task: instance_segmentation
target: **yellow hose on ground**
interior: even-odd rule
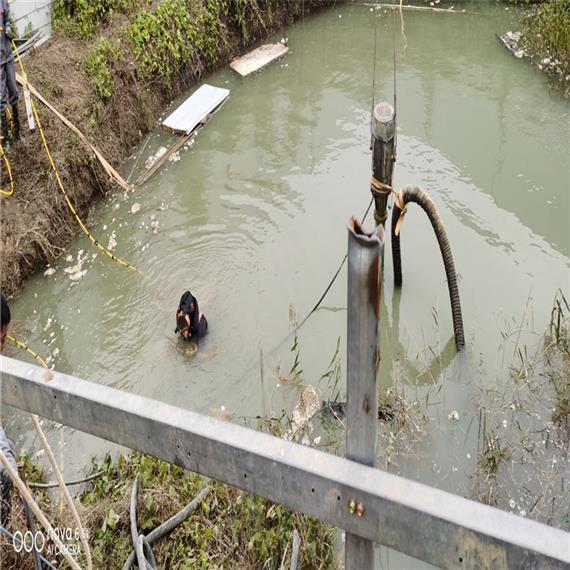
[[[9,179],[10,185],[10,190],[5,190],[4,187],[0,186],[0,193],[4,196],[9,197],[13,195],[14,191],[14,183],[11,170],[10,164],[8,159],[4,151],[2,144],[0,142],[0,153],[5,163]]]
[[[64,196],[68,206],[82,230],[89,239],[99,250],[124,267],[142,274],[138,268],[127,261],[115,255],[108,249],[101,245],[98,241],[89,231],[79,216],[68,195],[64,187],[50,151],[34,101],[31,98],[32,109],[43,143],[47,155],[58,185]],[[17,48],[12,39],[13,46],[22,75],[27,84],[27,76],[24,69],[22,61]]]

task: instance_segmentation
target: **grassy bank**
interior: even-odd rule
[[[327,4],[326,0],[285,1],[269,0],[103,0],[57,0],[54,5],[54,35],[48,42],[24,60],[29,81],[88,137],[114,166],[118,166],[151,128],[167,103],[244,49],[318,6]],[[8,295],[15,293],[35,270],[59,256],[69,241],[79,230],[57,185],[37,132],[27,134],[27,142],[13,147],[10,158],[16,193],[10,198],[2,198],[0,244],[0,285]],[[80,214],[88,220],[89,206],[95,198],[115,189],[93,155],[57,118],[38,104],[41,120],[64,185]],[[24,102],[20,97],[20,115],[24,116]],[[96,236],[104,242],[109,236]]]
[[[570,97],[570,0],[548,0],[533,7],[525,17],[522,26],[522,36],[520,45],[529,56],[534,64],[562,86],[566,95]]]
[[[293,531],[297,530],[301,539],[299,568],[335,568],[334,542],[336,530],[321,522],[221,483],[209,482],[210,491],[189,518],[152,546],[159,568],[179,569],[256,568],[279,569],[283,562],[288,569],[290,563]],[[119,457],[114,463],[109,457],[92,469],[104,472],[86,488],[78,502],[83,523],[88,530],[94,569],[121,569],[132,550],[129,513],[131,488],[138,476],[137,523],[140,532],[147,534],[192,501],[206,483],[202,478],[172,465],[139,453]],[[3,569],[33,569],[32,556],[15,553],[7,539],[0,539]],[[75,524],[61,515],[56,497],[43,493],[39,497],[44,510],[59,527],[75,529]],[[15,511],[13,529],[26,530],[25,519],[19,504]],[[28,460],[28,480],[41,480],[41,475]],[[56,556],[58,567],[67,568],[66,563]]]

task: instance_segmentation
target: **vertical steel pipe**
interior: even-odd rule
[[[380,261],[383,242],[383,231],[381,225],[375,233],[366,233],[357,220],[353,216],[348,223],[348,293],[347,336],[347,429],[346,452],[347,458],[369,466],[375,466],[377,435],[377,408],[378,404],[377,383],[377,374],[380,362],[380,351],[378,343],[378,330],[381,290],[381,278]],[[374,566],[374,543],[352,534],[346,533],[345,566],[346,570],[372,570]],[[354,517],[367,517],[366,506],[358,497],[351,497],[346,507]]]
[[[377,226],[384,226],[387,219],[387,205],[392,185],[393,168],[395,160],[396,120],[394,107],[385,101],[375,106],[373,112],[371,125],[372,141],[372,170],[371,191],[375,201],[375,210],[374,217]]]

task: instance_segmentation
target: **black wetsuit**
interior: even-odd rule
[[[180,334],[185,340],[199,339],[206,335],[208,327],[207,321],[204,315],[200,315],[199,307],[197,299],[192,295],[190,291],[186,291],[181,297],[177,313],[177,324],[175,332]]]

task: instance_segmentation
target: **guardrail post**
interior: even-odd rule
[[[346,454],[347,458],[369,466],[375,467],[377,434],[377,410],[378,406],[377,385],[377,373],[380,361],[380,354],[377,339],[381,293],[380,264],[382,228],[379,228],[380,236],[376,233],[367,234],[353,216],[348,223],[348,283],[347,348],[347,427]],[[374,542],[346,532],[345,565],[346,570],[372,570],[374,566]],[[347,505],[342,505],[355,517],[367,517],[366,505],[357,497],[350,497]]]
[[[371,183],[371,191],[375,201],[375,208],[374,217],[377,226],[384,226],[387,219],[387,204],[392,184],[392,178],[395,159],[395,148],[396,132],[395,111],[393,106],[385,101],[375,106],[373,113],[371,126],[372,138],[372,167],[373,175]]]

